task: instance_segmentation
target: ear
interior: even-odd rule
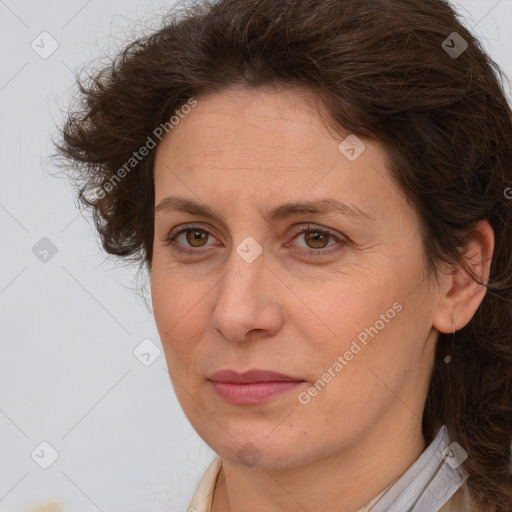
[[[485,287],[475,282],[465,269],[458,264],[449,275],[443,275],[438,302],[434,311],[433,322],[433,327],[443,333],[453,333],[452,316],[456,326],[456,330],[459,330],[469,323],[480,305],[487,291]],[[468,243],[467,252],[465,258],[469,266],[484,284],[488,283],[495,239],[493,230],[487,220],[481,220],[467,236]]]

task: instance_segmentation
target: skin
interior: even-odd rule
[[[151,284],[154,313],[175,392],[186,416],[203,440],[224,459],[213,506],[213,511],[276,512],[340,510],[354,512],[400,477],[425,449],[421,422],[438,332],[452,333],[451,314],[458,330],[468,323],[485,295],[485,288],[474,282],[461,268],[444,269],[438,283],[426,273],[417,214],[387,173],[385,151],[377,142],[364,141],[366,149],[355,161],[349,161],[337,147],[347,135],[328,126],[326,114],[312,92],[270,87],[249,90],[239,86],[199,97],[197,106],[163,139],[157,150],[154,170],[156,205],[169,195],[178,195],[207,205],[219,214],[220,220],[169,210],[156,212]],[[226,367],[242,372],[254,368],[274,370],[306,380],[299,388],[259,405],[231,405],[215,394],[206,376]],[[333,196],[367,212],[372,220],[334,213],[299,214],[270,223],[263,214],[268,209],[289,201],[320,199]],[[308,390],[350,347],[357,335],[377,322],[397,301],[402,307],[306,406],[298,401],[298,392]],[[486,283],[494,244],[493,230],[486,221],[480,222],[470,242],[468,258]],[[264,250],[254,262],[248,264],[235,250],[250,235]],[[169,246],[165,241],[171,232],[191,225],[206,231],[201,242],[182,234]],[[255,446],[260,458],[252,468],[242,463],[236,454],[247,442]],[[317,228],[326,230],[348,243],[342,244],[327,235],[320,243],[309,236]],[[179,253],[175,247],[187,248],[195,254]]]

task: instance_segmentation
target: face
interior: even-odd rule
[[[253,451],[263,468],[297,466],[352,448],[372,434],[383,436],[398,424],[418,429],[431,370],[435,340],[432,318],[436,300],[435,288],[426,275],[417,215],[387,174],[385,150],[376,143],[364,140],[364,148],[328,126],[325,113],[312,93],[266,88],[254,90],[236,87],[198,98],[197,104],[166,136],[158,147],[154,169],[156,214],[151,280],[154,313],[176,396],[193,427],[211,448],[224,458],[235,461],[240,454]],[[253,369],[269,370],[297,378],[294,384],[263,385],[243,395],[242,386],[212,384],[212,373],[229,368],[240,373]],[[217,392],[221,388],[231,395],[231,401]],[[267,397],[268,389],[280,391]]]

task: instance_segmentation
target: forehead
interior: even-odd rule
[[[229,204],[233,201],[233,194],[251,201],[256,195],[260,204],[266,201],[273,204],[295,201],[301,199],[313,200],[333,195],[366,211],[372,216],[378,215],[379,205],[388,201],[383,185],[394,188],[385,169],[386,153],[377,143],[365,142],[364,152],[352,162],[340,152],[339,145],[349,134],[334,130],[326,121],[327,115],[317,97],[309,91],[270,88],[252,89],[234,87],[224,91],[213,93],[197,98],[197,103],[162,140],[157,149],[155,165],[155,205],[174,192],[202,202]]]
[[[197,105],[164,137],[157,150],[157,166],[159,155],[171,149],[174,162],[185,161],[190,165],[219,161],[232,168],[247,168],[250,164],[264,171],[266,162],[274,168],[281,163],[281,169],[293,169],[307,155],[312,159],[318,160],[321,152],[317,149],[321,146],[331,145],[330,157],[336,154],[339,135],[329,132],[324,121],[325,114],[318,98],[312,92],[293,89],[260,88],[250,89],[238,86],[197,98]]]

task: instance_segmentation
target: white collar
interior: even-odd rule
[[[450,443],[447,427],[443,426],[435,438],[408,470],[398,479],[372,508],[370,512],[430,512],[439,510],[455,493],[462,485],[469,475],[460,467],[467,454],[457,443]]]
[[[439,431],[436,437],[420,456],[409,468],[370,508],[370,512],[431,512],[439,510],[453,495],[462,485],[468,476],[460,465],[463,461],[465,452],[455,443],[450,443],[447,429],[444,425]],[[211,512],[213,494],[222,463],[221,457],[217,455],[204,473],[186,512]]]

